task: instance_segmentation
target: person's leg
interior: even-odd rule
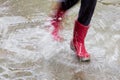
[[[86,50],[84,42],[87,32],[88,31],[90,22],[93,14],[96,3],[96,0],[81,0],[81,6],[78,18],[78,20],[76,20],[74,29],[73,40],[71,42],[71,48],[75,51],[77,55],[80,59],[82,61],[89,61],[90,60],[90,56]]]
[[[66,11],[76,4],[79,0],[60,0],[58,4],[57,9],[53,16],[53,20],[51,22],[54,28],[52,32],[52,35],[55,40],[60,41],[62,39],[59,35],[60,28],[60,24],[62,20],[62,18],[63,18]]]
[[[60,3],[60,5],[61,9],[66,11],[76,4],[79,0],[61,0]]]
[[[86,26],[88,26],[90,23],[91,19],[93,15],[94,10],[96,5],[97,0],[81,0],[81,7],[79,11],[78,21],[82,24]]]

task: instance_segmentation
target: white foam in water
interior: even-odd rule
[[[73,18],[75,15],[77,10],[79,10],[79,6],[74,7],[73,11],[64,17],[66,17],[66,18],[63,23],[63,24],[65,28],[61,33],[65,40],[61,42],[54,41],[50,33],[52,33],[51,32],[53,28],[50,22],[51,18],[47,16],[48,11],[49,12],[48,8],[45,7],[46,6],[48,7],[49,4],[47,4],[44,6],[39,4],[45,3],[49,3],[50,1],[55,1],[53,0],[34,0],[36,1],[30,0],[7,0],[7,1],[0,5],[0,11],[0,55],[1,53],[0,60],[0,79],[3,80],[72,80],[76,79],[77,80],[81,79],[86,80],[94,80],[92,79],[99,80],[119,80],[120,78],[119,74],[120,74],[119,68],[120,64],[119,61],[120,61],[119,57],[120,57],[119,51],[120,53],[119,46],[120,48],[119,42],[120,38],[119,31],[120,21],[119,10],[120,8],[113,5],[111,6],[107,6],[100,3],[99,2],[93,20],[90,31],[88,33],[87,38],[85,43],[88,51],[91,55],[91,62],[89,63],[85,63],[79,62],[79,61],[76,57],[74,52],[70,49],[70,40],[72,39],[73,33],[71,27],[73,27]],[[4,16],[3,13],[6,15],[8,16]],[[12,16],[10,15],[13,14]],[[49,30],[47,29],[50,28]]]
[[[0,37],[5,37],[7,33],[8,29],[8,25],[7,25],[0,23]]]
[[[43,56],[46,59],[48,59],[54,55],[55,53],[56,55],[57,48],[58,50],[56,43],[52,41],[52,39],[49,33],[50,32],[45,31],[44,29],[36,28],[29,28],[27,29],[19,30],[15,32],[10,34],[9,38],[3,42],[3,46],[2,47],[8,50],[15,52],[19,55],[19,57],[32,59],[35,60],[40,58],[37,56],[41,56],[39,57]],[[34,50],[25,49],[26,47],[30,48],[29,47],[33,49]]]
[[[28,20],[21,16],[4,16],[6,17],[1,17],[0,19],[0,23],[3,24],[9,25],[14,24],[22,23],[27,21]]]
[[[4,17],[1,17],[0,20],[0,35],[5,36],[3,35],[7,34],[8,28],[11,26],[9,25],[14,25],[20,23],[27,22],[27,21],[24,17],[18,16],[8,16]]]
[[[120,20],[118,20],[115,22],[116,23],[112,25],[111,28],[112,29],[118,31],[120,31],[120,26],[119,28],[120,24]]]

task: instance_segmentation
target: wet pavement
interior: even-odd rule
[[[47,29],[48,28],[50,19],[49,14],[50,12],[51,14],[53,5],[55,5],[55,1],[53,0],[0,0],[0,80],[120,80],[120,68],[119,70],[120,64],[120,9],[120,1],[118,0],[98,0],[97,6],[91,24],[86,40],[86,46],[88,51],[91,55],[91,62],[87,63],[83,63],[78,61],[76,57],[74,52],[69,48],[70,41],[72,37],[72,32],[75,18],[76,18],[79,7],[80,4],[78,4],[68,11],[62,24],[64,28],[64,29],[61,33],[65,40],[62,42],[57,42],[53,40],[50,34]]]

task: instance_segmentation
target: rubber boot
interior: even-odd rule
[[[90,61],[90,56],[86,50],[85,45],[84,43],[87,32],[89,27],[87,26],[82,25],[82,24],[77,21],[76,20],[75,24],[73,38],[71,42],[71,48],[77,55],[77,57],[81,60],[79,61],[85,62]]]
[[[52,18],[51,23],[53,27],[52,33],[51,33],[54,39],[54,40],[59,41],[61,41],[63,39],[59,34],[59,30],[60,32],[61,28],[60,24],[65,13],[65,11],[60,9],[59,7],[58,9],[54,15],[53,16],[53,20]]]

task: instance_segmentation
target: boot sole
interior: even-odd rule
[[[77,55],[78,60],[82,62],[90,62],[90,57],[86,58],[81,57]],[[75,52],[77,52],[75,50],[75,46],[74,48],[72,41],[70,44],[70,48]]]
[[[77,56],[78,60],[82,62],[90,62],[90,58],[84,58]]]

